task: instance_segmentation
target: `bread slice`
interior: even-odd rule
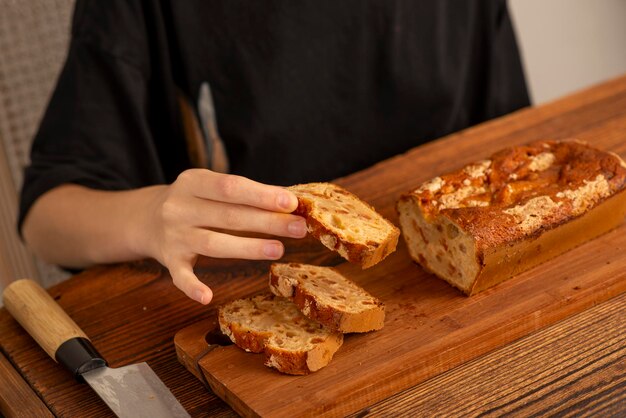
[[[299,205],[294,213],[306,218],[308,231],[328,248],[337,252],[350,262],[360,264],[362,268],[367,268],[376,264],[395,250],[400,232],[397,227],[377,213],[374,208],[361,200],[357,196],[338,186],[330,183],[310,183],[287,187],[298,197]]]
[[[479,292],[550,259],[614,228],[623,222],[626,212],[626,164],[615,154],[599,150],[575,140],[571,141],[539,141],[526,145],[503,149],[486,160],[468,165],[457,171],[434,178],[401,197],[397,205],[401,227],[411,257],[425,268],[469,295]]]
[[[329,330],[320,324],[305,317],[292,301],[269,294],[265,294],[246,299],[238,299],[219,308],[218,318],[221,330],[239,347],[249,352],[265,354],[265,365],[287,374],[302,375],[319,370],[328,364],[343,342],[343,334]]]
[[[375,331],[383,328],[385,315],[384,304],[357,285],[332,268],[294,263],[285,264],[275,263],[270,267],[269,284],[270,290],[276,295],[291,299],[306,316],[324,325],[330,329],[344,333]]]

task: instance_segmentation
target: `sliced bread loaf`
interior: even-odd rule
[[[294,375],[302,375],[319,370],[328,364],[343,342],[343,334],[329,330],[320,324],[305,317],[292,301],[269,294],[245,299],[236,300],[220,307],[218,317],[221,330],[239,347],[249,352],[264,353],[266,366],[275,368],[281,372]]]
[[[298,198],[299,203],[295,214],[305,217],[309,232],[331,250],[336,251],[348,261],[359,264],[364,268],[372,267],[395,250],[400,232],[397,227],[377,213],[374,208],[361,200],[357,196],[338,186],[330,183],[310,183],[288,187]]]
[[[426,270],[431,272],[469,295],[483,291],[613,229],[622,224],[626,215],[626,163],[617,155],[594,148],[577,140],[565,141],[546,140],[502,149],[486,160],[469,164],[458,170],[434,178],[402,196],[397,203],[400,223],[410,256]]]
[[[383,303],[332,268],[294,263],[285,264],[275,263],[270,267],[269,287],[274,294],[291,299],[306,316],[332,329],[343,333],[356,332],[366,332],[381,329],[384,325],[385,312]]]

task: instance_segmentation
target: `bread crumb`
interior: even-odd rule
[[[329,234],[324,234],[326,235],[321,235],[319,239],[322,243],[322,244],[331,249],[335,249],[337,246],[337,238]]]
[[[548,196],[539,196],[528,200],[524,205],[518,205],[503,211],[503,213],[513,216],[518,224],[518,227],[525,232],[531,232],[535,230],[543,224],[545,219],[552,215],[559,206],[562,205],[562,202],[556,203]]]
[[[310,316],[311,312],[311,304],[310,300],[306,300],[304,306],[302,310],[303,314],[307,316]]]
[[[484,207],[489,206],[489,202],[488,201],[480,200],[468,199],[465,203],[464,207]]]
[[[532,171],[544,171],[552,165],[555,159],[554,154],[549,152],[545,152],[534,156],[529,157],[530,162],[527,168]]]
[[[468,174],[472,178],[479,178],[483,177],[488,173],[488,169],[491,165],[491,160],[484,160],[469,165],[464,168],[463,171]]]
[[[431,193],[435,193],[439,191],[442,187],[444,183],[441,177],[436,177],[424,183],[418,188],[416,192],[419,192],[427,190],[431,192]]]
[[[265,363],[266,366],[271,367],[278,369],[280,368],[280,364],[276,359],[274,355],[270,355],[267,359]]]
[[[602,198],[607,197],[610,193],[610,188],[608,182],[604,176],[599,173],[593,181],[584,180],[583,186],[575,190],[564,190],[562,195],[572,201],[573,213],[577,215],[585,211],[589,207]]]
[[[461,207],[465,207],[482,206],[482,202],[475,200],[466,201],[464,205],[462,202],[470,197],[485,193],[486,191],[485,186],[467,186],[458,189],[451,193],[440,196],[439,200],[441,203],[441,209],[453,209]]]

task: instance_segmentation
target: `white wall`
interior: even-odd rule
[[[626,0],[509,0],[509,8],[513,19],[522,53],[527,79],[533,103],[538,104],[567,94],[574,91],[626,73]]]

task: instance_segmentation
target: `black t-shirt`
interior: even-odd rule
[[[286,0],[264,1],[224,0],[77,0],[69,55],[35,140],[21,196],[20,224],[33,202],[46,191],[63,183],[75,183],[98,189],[119,190],[172,182],[190,163],[177,101],[178,92],[197,104],[201,86],[207,82],[212,92],[218,128],[228,156],[231,172],[264,182],[283,185],[301,182],[329,180],[353,172],[435,138],[528,105],[529,100],[505,0],[446,1],[386,0]]]

